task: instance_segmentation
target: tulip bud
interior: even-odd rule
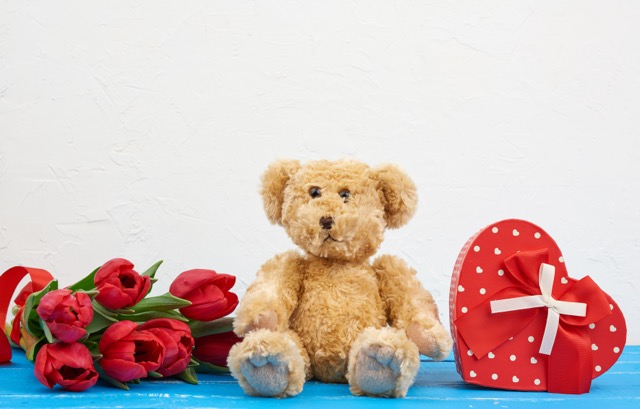
[[[108,327],[104,333],[99,343],[99,350],[102,356],[98,363],[108,376],[120,382],[126,382],[147,377],[148,372],[159,370],[164,359],[165,349],[161,341],[154,335],[147,331],[136,331],[138,325],[133,322],[124,320],[116,323]]]
[[[170,376],[178,374],[184,371],[190,363],[194,344],[194,340],[191,334],[191,330],[187,324],[173,319],[161,318],[148,321],[140,326],[137,330],[144,331],[148,331],[154,335],[161,341],[165,348],[164,358],[157,372],[163,376]]]
[[[183,272],[177,277],[171,285],[169,291],[174,296],[190,301],[192,305],[180,309],[180,312],[187,318],[200,321],[211,321],[225,316],[229,314],[234,310],[238,303],[238,296],[234,293],[229,291],[235,283],[235,277],[227,274],[219,274],[212,270],[200,269],[195,269]]]
[[[50,388],[57,384],[70,391],[82,391],[94,386],[98,379],[98,374],[94,367],[91,355],[87,347],[79,343],[66,344],[66,343],[45,344],[40,350],[35,360],[34,371],[36,378],[44,385]]]
[[[36,311],[40,317],[45,323],[53,336],[63,342],[70,343],[75,342],[87,334],[85,328],[93,320],[93,309],[91,299],[87,294],[80,292],[74,294],[68,289],[60,289],[51,291],[44,295],[40,301]]]
[[[150,277],[141,275],[133,269],[133,264],[127,260],[120,258],[115,258],[105,263],[96,273],[94,280],[96,286],[99,293],[95,299],[103,306],[112,309],[119,309],[129,307],[135,305],[146,296],[150,289],[151,285]]]

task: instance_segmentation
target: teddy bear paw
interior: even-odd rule
[[[360,351],[357,358],[355,376],[353,380],[366,395],[388,395],[395,387],[397,378],[400,374],[400,363],[394,355],[395,351],[391,347],[383,345],[370,345]]]
[[[449,333],[440,323],[438,323],[428,330],[422,329],[417,323],[412,323],[406,330],[407,335],[418,347],[421,354],[428,356],[438,361],[447,358],[452,348],[453,342]]]
[[[253,389],[257,395],[264,396],[279,396],[283,395],[288,385],[289,371],[285,361],[278,355],[259,355],[252,356],[241,364],[240,370],[248,383]]]
[[[259,329],[248,334],[241,343],[237,344],[231,349],[228,361],[231,373],[238,381],[247,394],[255,396],[282,397],[293,396],[301,392],[305,379],[305,365],[304,360],[298,347],[289,334],[271,331],[266,329]]]
[[[378,329],[369,328],[362,333],[354,344],[355,348],[350,355],[349,371],[347,376],[350,384],[352,393],[359,395],[394,397],[403,397],[412,383],[419,366],[419,355],[417,346],[409,340],[403,331],[390,328]]]

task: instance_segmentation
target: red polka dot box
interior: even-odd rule
[[[626,340],[626,326],[622,313],[613,299],[603,291],[588,276],[578,280],[569,277],[562,254],[554,240],[541,228],[527,221],[512,219],[492,224],[481,230],[466,243],[457,260],[452,278],[450,294],[450,318],[455,344],[454,348],[457,370],[467,383],[502,389],[578,394],[589,392],[591,380],[608,370],[620,356]]]

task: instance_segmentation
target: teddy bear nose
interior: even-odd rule
[[[320,225],[321,225],[323,229],[330,230],[332,227],[334,222],[333,218],[329,216],[330,217],[321,217],[320,220]]]

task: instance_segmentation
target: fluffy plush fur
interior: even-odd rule
[[[232,348],[229,358],[230,370],[249,395],[285,397],[299,394],[306,380],[313,378],[326,382],[348,382],[353,395],[404,397],[419,367],[419,352],[440,360],[449,354],[452,344],[449,334],[440,323],[433,297],[420,285],[413,270],[397,257],[385,255],[370,262],[382,242],[385,228],[398,228],[408,222],[415,212],[417,201],[416,188],[410,178],[396,166],[389,165],[373,168],[359,162],[346,160],[337,162],[317,161],[302,165],[296,161],[278,161],[268,168],[262,179],[262,193],[266,214],[271,222],[281,225],[304,253],[290,251],[276,256],[263,265],[239,305],[233,330],[245,340]]]

